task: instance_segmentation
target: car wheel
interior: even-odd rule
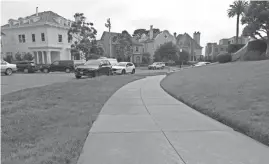
[[[135,74],[135,69],[133,69],[132,72],[132,74]]]
[[[111,71],[109,70],[108,69],[107,76],[110,76],[111,75]]]
[[[68,68],[66,68],[65,71],[66,73],[70,73],[72,71]]]
[[[28,73],[29,71],[26,67],[24,70],[24,73]]]
[[[82,76],[76,75],[75,74],[76,79],[80,79],[81,77]]]
[[[121,74],[123,75],[126,74],[126,71],[124,70],[123,69]]]
[[[96,77],[100,75],[99,74],[96,70],[96,72],[94,72],[92,77]]]
[[[5,74],[7,75],[11,75],[13,73],[12,70],[13,69],[8,68],[7,70],[6,68]]]
[[[44,69],[43,70],[44,73],[48,73],[50,71],[46,68]]]

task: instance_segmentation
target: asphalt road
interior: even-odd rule
[[[73,73],[64,73],[59,72],[55,73],[47,73],[49,74],[41,73],[32,73],[28,74],[20,73],[15,73],[10,76],[1,75],[1,94],[2,95],[24,89],[48,85],[55,83],[62,82],[70,81],[71,80],[75,80],[75,77]],[[137,68],[136,70],[136,74],[153,73],[158,71],[159,72],[167,72],[167,69],[161,70],[150,70]]]

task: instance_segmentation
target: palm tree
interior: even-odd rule
[[[233,2],[234,3],[229,6],[230,7],[227,11],[229,19],[230,18],[231,18],[235,16],[237,16],[236,33],[236,44],[238,43],[239,27],[239,19],[241,15],[243,15],[245,10],[248,5],[248,2],[244,0],[237,0]]]

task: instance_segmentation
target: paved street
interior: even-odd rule
[[[1,95],[3,95],[9,93],[27,88],[29,88],[47,85],[54,83],[60,82],[64,82],[75,79],[74,74],[72,73],[68,74],[66,73],[58,72],[56,73],[51,73],[47,74],[43,73],[32,73],[28,74],[20,73],[14,73],[13,75],[9,76],[4,76],[6,75],[1,76]],[[136,70],[136,74],[152,73],[157,72],[167,72],[167,69],[161,70],[150,70],[137,68]]]
[[[163,91],[159,84],[164,76],[154,76],[133,82],[126,85],[117,91],[107,102],[103,107],[98,118],[94,123],[86,140],[83,150],[79,159],[78,164],[100,163],[107,164],[179,164],[237,164],[241,163],[248,164],[264,164],[269,162],[269,148],[248,137],[247,137],[220,123],[196,111],[173,98]]]

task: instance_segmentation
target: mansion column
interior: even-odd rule
[[[51,51],[46,51],[47,57],[47,63],[50,64],[51,64]]]
[[[45,55],[43,51],[41,51],[42,60],[42,64],[45,64]]]
[[[34,51],[33,54],[34,52],[36,64],[39,64],[39,56],[38,51]]]

